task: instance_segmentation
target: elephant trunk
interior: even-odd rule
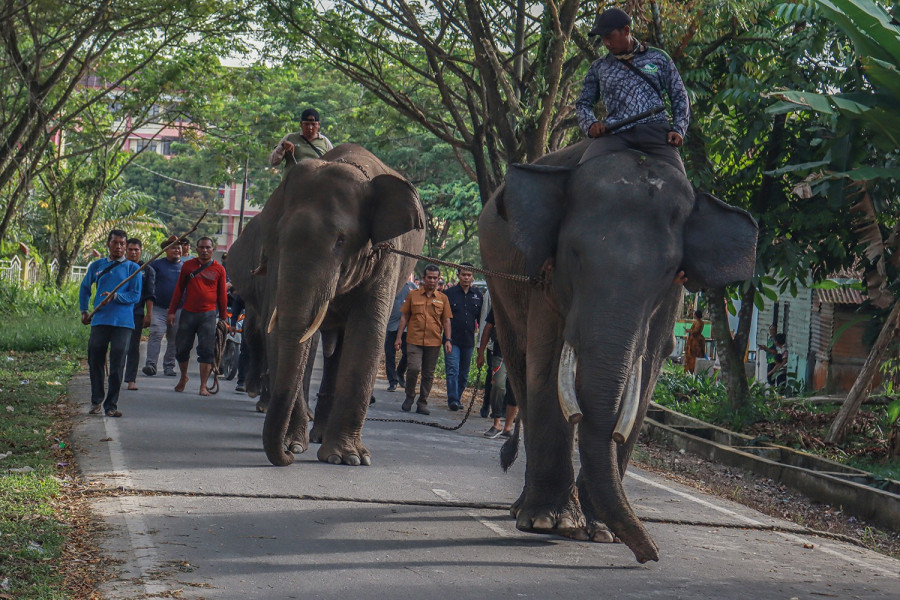
[[[289,376],[283,372],[273,373],[272,391],[263,427],[263,446],[267,457],[274,466],[289,466],[294,461],[294,455],[286,449],[286,438],[298,394],[302,393],[302,387],[297,384],[297,378]],[[280,364],[285,371],[293,371],[295,365],[300,367],[302,373],[308,359],[310,343],[298,344],[295,336],[285,335],[286,332],[279,332],[277,341]]]
[[[625,348],[626,359],[615,361],[595,355],[579,356],[579,376],[576,382],[577,401],[585,416],[579,424],[579,450],[589,498],[581,501],[590,501],[596,514],[632,551],[640,563],[658,559],[658,548],[632,509],[625,495],[617,462],[617,446],[613,436],[623,411],[629,408],[622,396],[630,394],[637,400],[641,394],[635,387],[640,385],[640,359]]]

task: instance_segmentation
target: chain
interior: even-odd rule
[[[471,413],[476,400],[483,369],[479,366],[476,381],[471,393],[471,397],[464,417],[461,422],[454,426],[447,426],[436,422],[424,421],[413,419],[368,418],[364,419],[367,421],[405,423],[418,424],[433,427],[447,431],[455,431],[461,428],[467,421]]]
[[[463,265],[401,250],[394,247],[393,242],[383,242],[373,247],[372,256],[376,256],[379,252],[386,251],[416,259],[423,260],[439,265],[454,268],[458,270],[467,270],[498,278],[519,282],[540,285],[544,280],[543,275],[534,278],[523,275],[518,275],[499,272],[467,265]]]

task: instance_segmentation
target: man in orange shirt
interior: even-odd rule
[[[407,359],[406,398],[402,405],[402,411],[410,411],[416,395],[416,384],[421,370],[422,378],[416,413],[428,415],[427,400],[430,393],[434,377],[434,373],[441,346],[443,346],[446,354],[452,351],[450,321],[452,313],[448,299],[443,293],[437,290],[440,274],[438,267],[431,264],[425,267],[421,288],[410,291],[401,308],[401,318],[394,347],[399,350],[402,340],[402,333],[406,327]]]

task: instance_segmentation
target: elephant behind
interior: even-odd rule
[[[374,382],[393,298],[414,267],[414,259],[387,252],[373,252],[374,245],[389,241],[398,249],[419,254],[424,242],[424,213],[414,186],[362,147],[355,144],[342,144],[317,159],[304,159],[294,167],[232,248],[228,258],[231,265],[241,264],[242,274],[231,275],[239,293],[249,290],[257,336],[251,335],[251,356],[262,357],[259,369],[268,398],[263,437],[264,452],[274,465],[291,465],[294,453],[306,451],[310,440],[321,443],[318,459],[336,464],[371,464],[370,453],[362,443],[361,433]],[[308,432],[308,400],[301,379],[309,374],[314,357],[315,332],[320,332],[326,358],[312,432]]]
[[[543,157],[536,164],[511,166],[505,184],[484,207],[479,223],[482,258],[487,270],[542,277],[543,285],[530,285],[488,276],[498,336],[525,430],[526,470],[524,490],[511,509],[520,530],[611,542],[615,533],[634,553],[638,561],[658,560],[658,549],[628,503],[621,482],[663,362],[674,347],[673,326],[683,293],[679,272],[684,271],[690,289],[723,285],[753,276],[757,227],[751,216],[706,194],[696,194],[681,172],[633,152],[602,156],[578,165],[585,142]],[[572,459],[574,424],[577,423],[581,470],[576,478]]]

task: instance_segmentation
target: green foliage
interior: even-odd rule
[[[704,374],[693,375],[685,372],[677,366],[667,366],[660,376],[653,394],[653,400],[659,404],[706,422],[728,427],[736,431],[740,431],[749,425],[759,421],[773,418],[779,397],[773,388],[766,387],[755,382],[750,387],[750,399],[744,408],[738,412],[731,411],[728,407],[727,391],[724,385],[715,377]]]
[[[78,285],[69,285],[61,289],[51,285],[23,287],[0,281],[0,351],[34,352],[41,351],[62,351],[83,352],[87,345],[90,328],[82,324],[78,312]]]

